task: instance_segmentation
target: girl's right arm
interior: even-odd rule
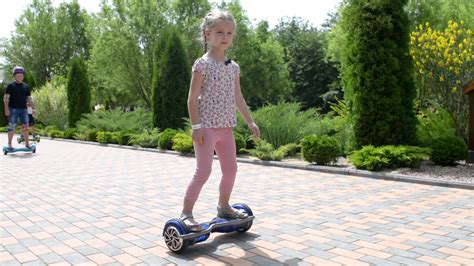
[[[191,81],[188,97],[188,102],[187,100],[188,107],[188,111],[190,119],[192,125],[197,125],[201,123],[198,112],[199,99],[198,98],[200,94],[203,80],[203,75],[197,71],[193,71]],[[200,145],[204,141],[203,136],[203,131],[201,127],[197,129],[193,129],[192,136],[193,141]]]

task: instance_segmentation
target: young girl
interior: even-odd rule
[[[188,109],[193,131],[192,135],[197,165],[195,173],[187,188],[182,211],[181,218],[193,232],[203,230],[192,214],[192,210],[201,190],[211,173],[214,152],[215,150],[220,162],[222,174],[219,190],[220,194],[217,207],[217,215],[222,218],[234,219],[238,218],[242,219],[248,216],[240,210],[236,210],[230,207],[229,202],[237,170],[235,142],[232,129],[237,125],[235,109],[238,109],[246,121],[254,136],[258,138],[260,134],[259,128],[254,122],[242,94],[240,86],[240,70],[238,64],[231,60],[226,58],[226,51],[231,45],[237,27],[234,19],[228,12],[217,12],[206,15],[202,24],[202,31],[204,42],[205,54],[196,60],[192,69],[192,76],[188,99]]]

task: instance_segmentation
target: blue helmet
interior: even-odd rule
[[[19,73],[24,74],[24,72],[25,72],[23,67],[19,66],[15,66],[17,67],[14,67],[12,73],[13,71],[13,75],[15,75]]]

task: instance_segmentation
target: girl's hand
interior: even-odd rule
[[[255,123],[255,122],[250,123],[252,124],[248,124],[250,130],[251,130],[254,137],[259,138],[260,136],[260,132],[259,128]]]
[[[192,133],[192,137],[193,141],[197,144],[201,144],[204,140],[203,134],[203,130],[201,129],[194,129]]]
[[[5,109],[5,113],[4,111],[5,115],[5,116],[9,117],[10,115],[10,110],[9,109]]]

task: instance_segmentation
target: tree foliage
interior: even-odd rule
[[[172,22],[176,27],[184,36],[183,40],[184,46],[188,54],[189,62],[193,62],[197,58],[202,55],[203,47],[201,38],[200,25],[205,15],[211,11],[211,6],[208,0],[176,0],[171,2],[170,13],[171,11]]]
[[[167,128],[182,128],[183,122],[183,118],[187,117],[187,95],[190,79],[190,66],[188,62],[186,51],[181,37],[177,31],[173,29],[165,35],[169,38],[165,41],[163,53],[159,56],[155,56],[155,66],[154,71],[152,100],[153,118],[153,126],[163,130]]]
[[[241,71],[240,78],[243,94],[248,104],[252,107],[262,106],[266,103],[276,103],[282,100],[288,99],[292,90],[293,86],[289,79],[289,73],[287,64],[283,59],[283,47],[269,34],[257,34],[250,26],[249,20],[238,1],[234,1],[222,4],[221,8],[225,10],[228,9],[235,18],[237,22],[237,31],[233,46],[229,52],[229,57],[236,61],[240,66]]]
[[[302,103],[304,108],[316,107],[321,109],[325,112],[329,111],[329,106],[328,102],[332,102],[337,96],[341,96],[340,89],[336,87],[339,73],[334,62],[326,60],[326,54],[324,48],[325,44],[325,33],[315,28],[308,25],[308,22],[297,18],[290,18],[292,19],[280,21],[275,30],[278,42],[284,47],[285,60],[288,64],[290,73],[290,78],[294,83],[293,100]]]
[[[71,59],[71,63],[70,70],[68,75],[67,88],[67,93],[68,111],[69,109],[68,118],[68,123],[69,127],[75,127],[76,122],[80,120],[83,114],[90,113],[91,109],[91,96],[88,78],[85,64],[83,59],[79,57]]]
[[[62,79],[56,79],[53,81],[47,83],[40,88],[36,90],[31,94],[35,102],[36,116],[37,122],[41,123],[48,126],[55,126],[59,129],[63,130],[67,127],[68,121],[68,105],[66,87]]]
[[[89,16],[87,12],[80,8],[77,0],[62,3],[57,9],[53,7],[51,0],[33,0],[32,2],[23,13],[15,22],[16,30],[12,35],[10,40],[2,43],[3,50],[3,54],[9,66],[18,65],[25,66],[39,86],[50,80],[55,76],[66,75],[68,63],[71,58],[78,55],[87,56],[89,48],[89,41],[85,34],[86,24]]]
[[[419,90],[419,101],[422,106],[426,106],[433,102],[439,103],[453,118],[458,135],[462,137],[467,141],[468,131],[466,120],[468,120],[468,99],[463,91],[462,87],[474,77],[474,48],[472,38],[473,34],[472,30],[466,27],[464,21],[459,22],[449,21],[447,27],[442,30],[432,29],[431,25],[427,22],[416,27],[416,31],[411,33],[410,44],[410,54],[415,62],[416,68],[416,74]]]
[[[440,30],[445,27],[449,20],[458,21],[464,20],[466,28],[474,29],[474,19],[471,17],[474,12],[474,6],[471,0],[458,0],[454,1],[450,0],[409,0],[406,7],[411,23],[411,30],[414,30],[420,24],[430,23],[434,29]]]
[[[351,0],[343,12],[343,29],[347,32],[343,59],[343,79],[345,87],[345,96],[353,117],[355,138],[358,146],[362,146],[371,144],[377,146],[388,145],[411,144],[416,140],[416,123],[413,106],[413,102],[415,95],[412,61],[408,54],[409,32],[409,20],[403,8],[407,1],[393,1],[385,0],[379,1]]]
[[[108,102],[115,106],[126,106],[143,105],[147,108],[151,108],[151,84],[153,72],[153,56],[156,44],[161,35],[160,29],[167,27],[168,23],[165,17],[168,9],[166,1],[140,0],[117,0],[110,4],[104,3],[100,12],[95,18],[95,22],[90,31],[93,38],[93,47],[91,53],[90,69],[94,76],[93,83],[103,89],[95,94],[98,102]]]

